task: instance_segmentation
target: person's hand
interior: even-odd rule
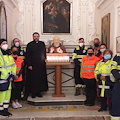
[[[13,79],[11,77],[9,81],[13,81]]]
[[[17,74],[15,77],[15,80],[19,80],[17,79],[19,78]]]
[[[29,66],[28,69],[31,70],[32,70],[32,66]]]
[[[59,47],[58,49],[57,47],[57,52],[59,53],[63,53],[63,50]]]
[[[50,49],[50,53],[53,53],[54,49],[54,47],[51,47]]]
[[[105,81],[105,76],[101,76],[100,78],[101,80]]]

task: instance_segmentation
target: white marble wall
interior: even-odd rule
[[[66,0],[71,3],[72,7],[71,9],[72,13],[71,17],[72,23],[71,21],[72,33],[69,35],[59,35],[62,40],[64,40],[64,44],[70,45],[77,44],[77,41],[79,37],[84,37],[86,41],[86,44],[90,44],[88,43],[95,37],[99,34],[97,32],[96,34],[96,29],[94,16],[95,12],[95,0]],[[19,37],[23,43],[23,44],[27,44],[28,42],[32,40],[32,33],[36,31],[40,33],[41,39],[43,42],[44,40],[46,44],[48,44],[47,40],[52,40],[55,35],[56,34],[48,35],[43,35],[41,30],[42,26],[42,18],[41,20],[42,12],[42,3],[46,0],[18,0],[18,2],[19,12],[15,9],[14,13],[16,10],[15,16],[16,14],[18,15],[19,13],[19,18],[17,22],[13,23],[15,25],[16,29],[17,30],[13,29],[13,32],[12,37]]]
[[[116,52],[116,37],[119,36],[120,36],[120,31],[119,33],[120,29],[120,0],[97,0],[96,5],[96,9],[97,7],[96,11],[100,14],[95,16],[99,16],[97,17],[100,18],[101,21],[102,17],[109,13],[110,13],[110,48],[114,53],[115,56]],[[96,26],[99,31],[100,35],[101,33],[101,26],[101,22],[99,22],[100,24],[96,24],[98,25]]]

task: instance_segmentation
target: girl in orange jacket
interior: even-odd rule
[[[21,99],[21,95],[22,81],[22,76],[23,66],[24,62],[23,64],[23,59],[19,57],[18,58],[17,51],[18,53],[18,48],[16,46],[12,46],[11,51],[12,56],[17,68],[16,70],[16,74],[14,82],[15,86],[15,87],[12,91],[12,98],[11,96],[12,103],[12,107],[15,109],[23,107],[22,106],[22,105],[17,101]]]

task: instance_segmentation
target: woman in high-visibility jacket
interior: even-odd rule
[[[95,104],[96,92],[96,81],[94,73],[95,68],[97,63],[98,63],[99,59],[99,58],[94,55],[94,49],[90,48],[88,48],[87,53],[88,55],[82,58],[81,72],[81,76],[83,79],[85,83],[86,87],[86,98],[85,105],[89,106],[93,106]]]
[[[110,98],[111,96],[111,91],[113,87],[114,78],[111,73],[111,69],[112,57],[113,54],[111,50],[107,49],[103,52],[103,60],[100,61],[97,65],[95,71],[95,76],[98,81],[98,92],[101,98],[100,97],[101,101],[101,108],[97,111],[99,112],[108,110],[107,109],[107,98]]]
[[[3,39],[0,39],[0,115],[10,117],[8,116],[12,116],[12,114],[8,112],[9,103],[11,95],[11,91],[12,87],[16,72],[16,66],[13,60],[13,59],[9,53],[8,47],[7,40]]]
[[[22,78],[23,64],[24,66],[23,59],[19,57],[18,58],[17,52],[18,54],[18,48],[16,46],[12,46],[11,49],[11,54],[16,65],[17,69],[16,70],[16,74],[14,82],[15,86],[14,90],[13,88],[12,91],[12,97],[11,95],[12,107],[15,109],[23,107],[22,106],[19,102],[19,101],[21,98],[22,83]]]

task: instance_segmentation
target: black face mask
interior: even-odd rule
[[[17,55],[18,53],[18,51],[13,51],[13,55]]]
[[[97,43],[94,44],[95,47],[99,47],[99,44]]]
[[[88,53],[89,56],[92,56],[94,54],[92,53]]]

